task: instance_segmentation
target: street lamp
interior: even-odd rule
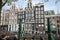
[[[51,37],[51,33],[50,24],[50,20],[51,19],[47,18],[47,22],[48,30],[48,40],[52,40]]]
[[[51,25],[50,18],[47,18],[47,22],[48,30],[48,40],[55,40],[54,36],[51,31],[52,29],[51,30]]]
[[[18,35],[18,39],[22,39],[22,16],[20,16],[19,27]]]

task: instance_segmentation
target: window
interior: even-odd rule
[[[40,10],[42,8],[39,8],[39,12]]]
[[[37,10],[35,14],[38,14],[39,12]]]
[[[31,15],[34,16],[34,14]]]
[[[44,27],[43,23],[41,26]]]
[[[24,19],[24,15],[22,15],[23,17]]]
[[[41,19],[41,23],[44,23],[43,20],[44,19]]]
[[[59,23],[59,20],[57,20],[57,23]]]
[[[44,11],[41,11],[41,14],[44,14]]]
[[[21,21],[24,22],[24,20]]]
[[[56,26],[59,28],[59,25]]]
[[[42,32],[39,33],[42,34]]]
[[[40,16],[39,14],[39,18],[42,18]]]
[[[37,24],[39,21],[39,19],[36,19]]]
[[[44,18],[44,15],[39,16],[42,18]]]
[[[39,15],[36,15],[36,18],[39,18]]]
[[[39,18],[39,22],[40,24],[40,20]]]
[[[35,9],[38,10],[38,8]]]
[[[44,10],[43,6],[42,8],[41,6],[41,10]]]
[[[26,20],[28,16],[26,13]]]
[[[40,15],[40,11],[39,9],[39,13]]]

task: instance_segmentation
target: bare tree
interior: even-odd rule
[[[0,24],[1,22],[1,12],[2,8],[6,3],[11,4],[11,2],[16,1],[18,0],[0,0]]]

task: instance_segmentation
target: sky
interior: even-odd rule
[[[32,5],[37,4],[37,3],[44,3],[44,9],[46,12],[47,10],[54,10],[55,14],[57,14],[57,9],[59,12],[60,13],[60,5],[59,4],[60,4],[60,2],[58,2],[56,5],[55,2],[56,0],[50,0],[48,2],[44,2],[44,0],[32,0]],[[15,4],[20,7],[26,7],[27,3],[26,0],[19,0],[19,1],[15,2]],[[8,9],[9,8],[9,6],[7,6],[7,4],[3,7],[3,9]],[[60,0],[59,0],[60,1]]]

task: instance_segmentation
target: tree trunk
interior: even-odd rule
[[[0,25],[1,23],[1,16],[2,4],[2,0],[0,0]]]
[[[1,23],[1,7],[0,9],[0,25]]]

